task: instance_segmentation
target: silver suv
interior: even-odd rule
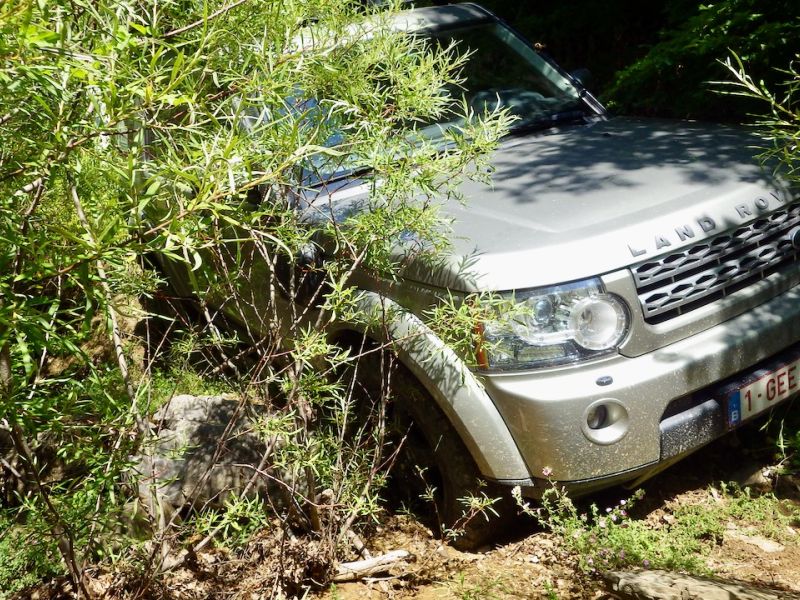
[[[448,520],[456,521],[456,501],[478,476],[496,486],[520,486],[523,496],[538,497],[554,481],[578,492],[644,479],[794,394],[800,385],[800,263],[800,207],[794,192],[762,170],[752,157],[755,140],[741,129],[706,124],[609,117],[602,106],[574,79],[489,12],[473,3],[413,10],[400,15],[396,24],[447,45],[452,39],[475,51],[465,70],[464,98],[477,110],[504,106],[520,118],[493,155],[493,184],[464,183],[460,190],[469,201],[446,204],[446,213],[453,221],[453,251],[434,269],[411,264],[400,284],[380,291],[365,279],[361,300],[364,310],[395,308],[388,331],[403,366],[400,393],[410,398],[408,411],[432,450]],[[523,304],[527,310],[483,323],[476,364],[469,366],[424,322],[423,312],[446,295],[462,296],[493,292]],[[303,199],[311,218],[339,218],[368,193],[364,182],[355,178],[332,192],[324,188],[306,191]],[[358,333],[342,322],[329,335],[340,340]],[[427,129],[430,136],[450,123],[434,123]],[[473,543],[489,534],[478,531]]]

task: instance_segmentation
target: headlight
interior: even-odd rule
[[[478,362],[483,368],[493,370],[513,370],[565,364],[594,357],[614,351],[628,332],[629,318],[627,307],[621,299],[605,292],[598,278],[551,287],[519,291],[510,295],[502,313],[482,323],[482,339],[478,354]]]

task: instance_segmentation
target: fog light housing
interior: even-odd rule
[[[618,442],[627,434],[629,427],[629,417],[628,410],[619,400],[611,398],[603,398],[590,404],[584,412],[581,428],[585,436],[591,441],[600,445],[608,445]]]

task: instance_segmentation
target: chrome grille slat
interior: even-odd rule
[[[800,224],[800,203],[759,218],[746,225],[701,242],[681,251],[650,260],[633,267],[632,272],[646,322],[662,322],[705,304],[729,293],[732,288],[738,289],[749,279],[757,280],[773,270],[796,260],[798,252],[791,239]]]

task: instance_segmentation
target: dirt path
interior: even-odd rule
[[[705,543],[696,557],[703,571],[725,579],[739,580],[779,591],[780,595],[800,592],[800,521],[796,519],[788,526],[773,515],[800,513],[800,475],[790,472],[779,475],[772,444],[757,427],[751,427],[715,443],[648,482],[644,485],[645,495],[632,512],[632,517],[642,521],[652,530],[673,526],[676,519],[711,518],[718,522],[706,525],[719,533]],[[415,560],[383,581],[340,584],[321,596],[327,600],[348,600],[358,598],[382,598],[461,599],[498,598],[591,599],[609,597],[601,577],[581,567],[581,558],[563,539],[528,522],[516,536],[483,553],[461,553],[440,543],[425,529],[408,517],[395,517],[368,541],[376,553],[401,548],[411,552]],[[611,506],[631,492],[617,488],[591,498],[599,507]],[[750,491],[737,492],[739,500],[733,509],[724,490],[737,489],[724,482],[734,482]]]

